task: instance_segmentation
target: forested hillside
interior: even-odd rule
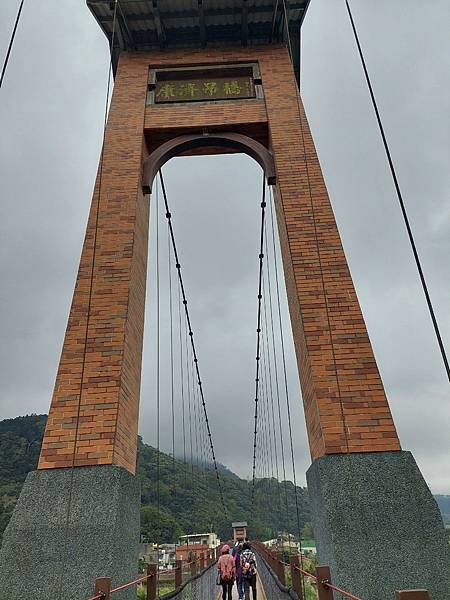
[[[27,473],[35,468],[38,461],[42,437],[46,421],[46,415],[32,415],[0,421],[0,535],[1,537],[10,518]]]
[[[157,450],[139,440],[137,473],[141,483],[142,495],[141,532],[152,540],[156,538],[155,524],[159,522],[162,530],[161,541],[175,540],[181,534],[215,529],[223,538],[229,537],[231,520],[247,520],[251,525],[251,535],[265,540],[278,531],[297,533],[297,525],[294,486],[290,481],[279,485],[275,480],[258,479],[253,507],[251,501],[251,485],[223,467],[220,471],[227,511],[227,516],[223,512],[215,473],[211,468],[201,469],[173,458],[163,453],[159,454],[159,504],[157,478]],[[46,415],[31,415],[0,421],[0,536],[7,524],[27,473],[36,468],[46,419]],[[301,527],[310,520],[306,491],[298,487],[299,513]],[[161,508],[158,516],[158,504]]]
[[[279,531],[297,533],[297,525],[294,487],[291,482],[279,484],[274,480],[258,479],[253,507],[251,501],[251,485],[224,467],[220,466],[227,516],[222,509],[215,472],[211,468],[201,469],[162,453],[159,454],[159,503],[157,479],[157,450],[139,440],[137,475],[140,479],[142,492],[141,531],[149,540],[154,540],[157,534],[155,527],[158,522],[161,529],[161,541],[175,541],[180,534],[214,529],[224,538],[229,536],[231,520],[247,520],[251,525],[251,535],[260,539],[267,539]],[[27,473],[36,468],[47,415],[30,415],[0,422],[0,539],[9,520]],[[298,488],[300,527],[310,521],[310,516],[306,490]],[[450,525],[450,496],[441,495],[436,498],[446,523]]]
[[[444,521],[447,526],[450,526],[450,495],[436,495],[435,498],[437,502],[443,517]]]

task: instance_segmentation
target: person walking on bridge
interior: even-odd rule
[[[249,543],[245,542],[243,545],[243,551],[241,555],[241,561],[244,585],[245,600],[250,600],[250,587],[252,590],[252,596],[253,600],[257,600],[256,578],[257,576],[257,567],[256,556],[252,551]]]
[[[232,600],[232,590],[236,574],[235,558],[230,554],[230,548],[226,543],[222,548],[222,553],[218,561],[218,571],[223,592],[222,599],[225,600]]]
[[[236,569],[236,583],[238,594],[238,600],[244,600],[243,573],[241,558],[242,554],[242,545],[240,542],[234,549],[234,554]]]

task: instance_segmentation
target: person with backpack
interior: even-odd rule
[[[243,584],[244,586],[243,577],[243,571],[241,562],[242,548],[242,544],[238,544],[235,548],[235,552],[236,578],[236,582],[239,600],[244,600],[244,591]]]
[[[249,542],[244,542],[243,549],[241,556],[241,561],[243,577],[245,597],[245,600],[250,600],[250,587],[252,590],[252,596],[253,600],[257,600],[256,578],[257,572],[257,564],[255,555],[252,551]]]
[[[218,561],[218,575],[223,592],[222,597],[223,600],[232,600],[232,590],[236,574],[235,558],[230,554],[230,548],[226,543],[222,548],[222,553]]]

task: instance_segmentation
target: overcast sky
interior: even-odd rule
[[[0,282],[1,361],[0,418],[48,411],[75,279],[100,148],[108,61],[107,43],[82,0],[27,0],[0,100]],[[411,254],[347,18],[343,0],[312,0],[303,31],[302,94],[350,267],[403,446],[412,451],[434,493],[450,493],[449,449],[450,391]],[[173,159],[164,169],[192,315],[206,397],[218,459],[243,476],[250,476],[255,344],[258,235],[261,176],[259,169],[248,157],[236,156]],[[450,349],[450,219],[448,29],[450,13],[449,0],[420,0],[352,0],[353,9],[445,344]],[[155,235],[150,246],[140,431],[147,442],[155,444]],[[301,483],[310,462],[290,331],[286,323],[288,369],[298,478]],[[162,362],[162,448],[171,449],[168,373],[166,234],[161,220]],[[0,3],[0,57],[4,55],[19,0]],[[181,411],[177,404],[177,452],[181,451]]]

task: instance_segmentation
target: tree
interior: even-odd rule
[[[144,506],[141,510],[141,532],[149,542],[176,542],[182,534],[182,531],[177,521],[171,516],[155,507],[150,505],[151,506]]]
[[[302,539],[314,539],[314,534],[312,526],[310,522],[306,522],[303,528],[302,529]]]

